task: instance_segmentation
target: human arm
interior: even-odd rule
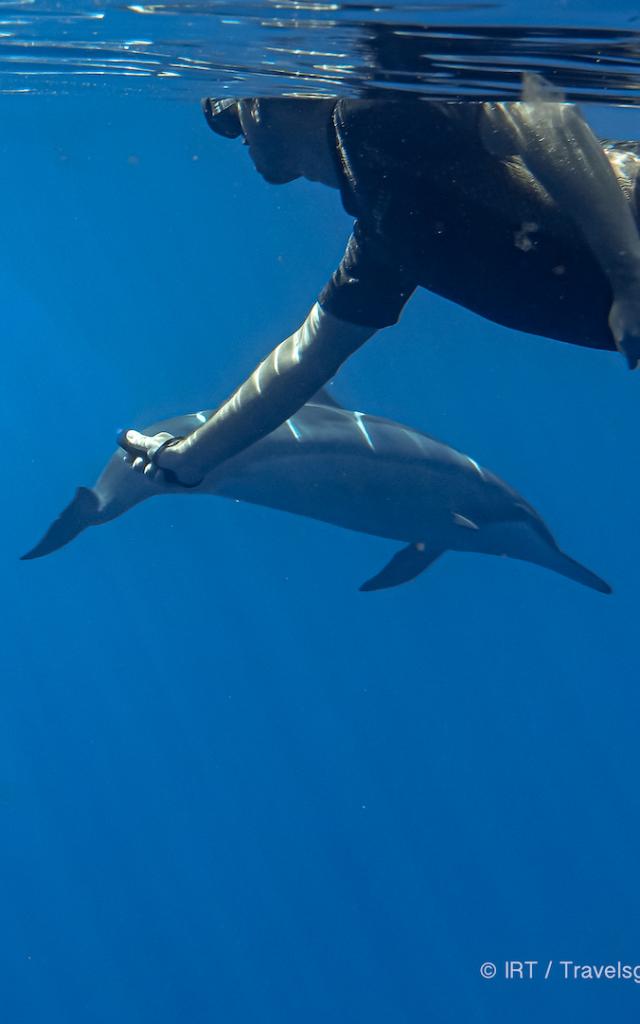
[[[337,318],[316,303],[299,329],[277,346],[209,420],[179,443],[160,452],[156,464],[154,456],[168,435],[147,436],[129,430],[120,442],[132,458],[134,468],[153,476],[158,468],[175,473],[179,482],[187,485],[196,483],[212,469],[270,433],[294,413],[334,376],[341,364],[376,332],[376,328],[347,322]]]
[[[411,268],[389,258],[388,247],[357,220],[340,264],[326,285],[301,327],[275,349],[207,422],[186,438],[159,452],[160,447],[171,438],[165,434],[148,437],[135,431],[127,431],[120,443],[130,456],[134,469],[153,476],[158,468],[175,473],[178,483],[194,486],[209,471],[274,430],[293,414],[335,375],[341,364],[380,329],[395,323],[415,287],[415,279]]]

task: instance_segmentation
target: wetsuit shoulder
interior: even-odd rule
[[[387,252],[379,236],[368,231],[366,225],[358,219],[355,224],[344,255],[338,267],[317,299],[322,308],[335,317],[346,322],[379,329],[396,323],[404,306],[418,284],[415,266],[410,259],[404,260],[401,255]]]
[[[480,142],[478,127],[480,103],[361,100],[340,99],[335,105],[332,117],[332,130],[344,208],[357,220],[342,262],[319,297],[320,305],[333,315],[349,322],[379,328],[393,324],[423,275],[422,234],[433,215],[434,198],[440,193],[439,180],[450,181],[452,167],[470,167],[470,153]]]

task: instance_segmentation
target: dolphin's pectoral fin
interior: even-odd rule
[[[413,543],[395,554],[388,564],[375,576],[361,585],[359,591],[366,592],[395,587],[412,580],[424,571],[443,553],[444,549],[422,543]]]
[[[100,500],[94,491],[85,487],[79,487],[71,502],[49,528],[43,537],[36,546],[25,554],[21,556],[21,560],[30,560],[49,554],[67,544],[87,527],[99,521]]]

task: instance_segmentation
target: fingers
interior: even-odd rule
[[[138,457],[132,460],[130,455],[125,459],[134,471],[135,471],[143,474],[150,479],[154,479],[157,475],[158,469],[152,462],[146,461],[143,457]]]
[[[634,334],[632,335],[623,335],[618,344],[619,350],[623,353],[626,358],[627,364],[630,371],[637,368],[640,357],[640,335]]]
[[[640,349],[638,346],[637,339],[630,339],[624,336],[618,341],[616,341],[617,347],[620,352],[624,357],[626,361],[629,370],[636,370],[640,357]]]
[[[634,370],[638,367],[639,357],[635,354],[630,352],[626,352],[627,362],[629,370]]]
[[[118,444],[129,454],[135,457],[138,454],[145,456],[152,452],[162,441],[157,440],[160,438],[167,439],[170,435],[165,433],[152,436],[152,437],[145,435],[135,430],[125,430],[118,436]]]
[[[634,370],[638,365],[640,358],[640,303],[634,294],[631,299],[615,299],[611,307],[609,318],[609,326],[618,350],[625,356],[629,370]]]
[[[152,436],[148,436],[134,430],[125,430],[118,436],[118,443],[125,453],[125,460],[134,471],[142,474],[152,481],[157,477],[159,470],[152,460],[155,453],[162,444],[173,436],[165,431]]]

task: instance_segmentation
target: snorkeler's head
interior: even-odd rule
[[[256,169],[270,184],[284,184],[302,176],[310,177],[309,166],[313,167],[312,149],[319,144],[326,144],[326,121],[334,102],[323,99],[288,97],[287,98],[243,99],[238,101],[205,99],[202,105],[209,126],[218,134],[228,138],[235,138],[243,135]]]
[[[202,102],[202,108],[209,127],[218,134],[226,138],[237,138],[243,133],[239,118],[237,101],[230,99],[219,99],[205,98]]]

